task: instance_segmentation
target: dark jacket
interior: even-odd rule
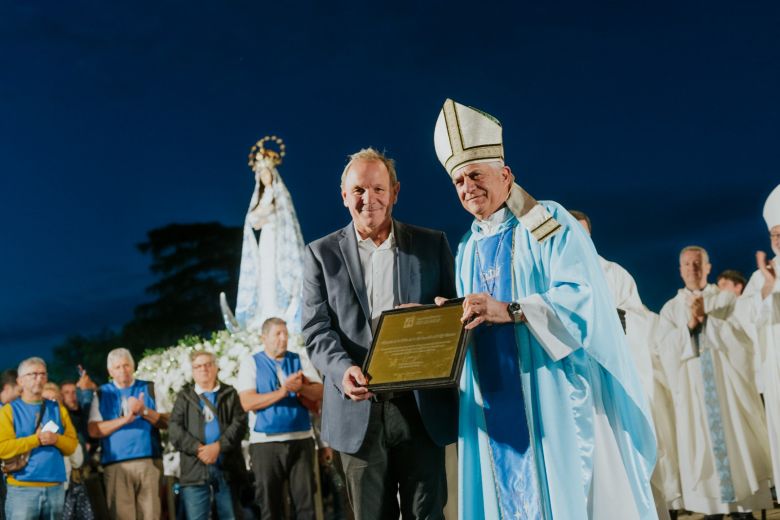
[[[323,375],[324,390],[321,438],[336,450],[353,454],[361,447],[368,427],[371,405],[370,401],[354,401],[344,398],[341,384],[344,371],[352,365],[362,365],[372,342],[371,320],[366,289],[361,267],[354,224],[350,223],[344,228],[311,243],[305,248],[302,321],[302,331],[311,361]],[[432,304],[436,296],[450,298],[456,295],[453,257],[444,232],[404,224],[394,220],[394,231],[398,250],[396,268],[400,303]],[[414,391],[419,412],[430,439],[441,447],[457,440],[457,389],[452,389]]]
[[[183,388],[178,395],[171,414],[168,427],[169,439],[175,448],[180,451],[181,485],[194,485],[207,483],[208,467],[197,458],[198,446],[205,443],[205,422],[199,396],[195,392],[192,382]],[[246,469],[241,449],[241,442],[248,431],[247,416],[241,406],[237,392],[232,386],[220,382],[216,400],[217,416],[220,427],[220,452],[223,458],[222,465],[226,479],[241,478]]]

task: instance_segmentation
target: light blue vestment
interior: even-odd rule
[[[535,476],[540,511],[545,519],[564,520],[599,519],[609,489],[627,489],[630,496],[616,496],[614,500],[631,506],[635,512],[621,518],[657,519],[649,481],[655,464],[656,446],[649,409],[592,242],[574,218],[555,202],[540,202],[562,226],[561,231],[540,243],[509,212],[506,224],[511,225],[511,300],[519,302],[529,322],[513,326],[532,452],[520,458],[496,455],[496,439],[491,439],[489,397],[480,390],[480,367],[477,361],[479,334],[474,334],[466,359],[461,380],[459,432],[459,512],[461,519],[492,518],[529,518],[527,505],[511,503],[528,499],[519,489],[530,489],[528,482],[506,487],[506,475],[513,475],[521,481],[531,475]],[[485,290],[477,271],[484,270],[484,258],[475,254],[478,236],[476,224],[460,243],[456,260],[456,277],[460,296]],[[605,453],[615,455],[608,458],[610,471],[604,471]],[[533,463],[535,471],[528,471],[527,464]]]

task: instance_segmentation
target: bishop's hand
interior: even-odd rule
[[[513,321],[507,310],[508,302],[500,302],[486,292],[467,295],[464,299],[463,304],[463,314],[461,320],[465,325],[465,329],[469,330],[474,328],[483,323],[493,324],[512,323]]]

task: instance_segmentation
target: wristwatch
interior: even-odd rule
[[[516,302],[512,302],[507,305],[507,311],[514,324],[523,321],[523,313],[520,304]]]

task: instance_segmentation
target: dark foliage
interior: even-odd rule
[[[148,231],[146,241],[138,245],[138,250],[151,256],[150,268],[157,280],[145,290],[153,299],[136,307],[133,319],[124,325],[120,333],[108,331],[92,336],[72,336],[55,349],[50,374],[51,380],[72,379],[77,377],[77,365],[81,364],[96,381],[105,379],[106,353],[117,346],[127,347],[138,360],[145,350],[173,345],[182,337],[193,335],[207,337],[214,331],[223,328],[218,296],[222,290],[227,293],[229,301],[235,301],[237,288],[242,240],[242,229],[237,227],[228,227],[216,223],[172,224]]]

